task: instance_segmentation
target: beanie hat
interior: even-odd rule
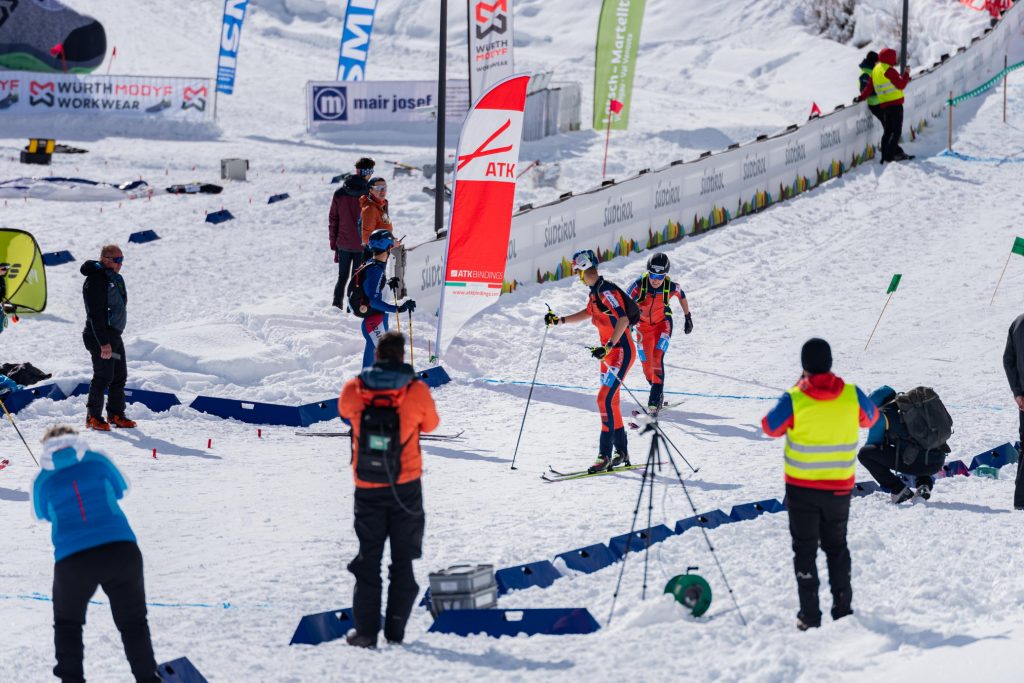
[[[811,338],[803,345],[801,353],[801,362],[803,370],[812,375],[826,373],[830,371],[832,366],[832,356],[830,346],[825,340],[818,338]]]
[[[895,50],[891,48],[886,48],[879,51],[878,61],[888,65],[893,66],[897,64],[898,60],[897,54]]]

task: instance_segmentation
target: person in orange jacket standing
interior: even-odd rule
[[[393,233],[393,226],[389,214],[389,203],[387,199],[387,183],[384,177],[373,177],[369,182],[369,194],[360,197],[361,217],[361,237],[364,250],[364,261],[369,257],[367,253],[369,237],[376,230],[385,229]]]
[[[419,589],[413,573],[413,561],[421,556],[425,521],[421,490],[422,457],[418,435],[437,429],[439,419],[429,388],[415,376],[413,368],[404,362],[405,339],[401,333],[387,332],[381,338],[376,350],[376,362],[344,385],[338,404],[340,416],[350,422],[352,430],[352,468],[355,485],[354,505],[355,531],[359,541],[359,553],[347,566],[356,579],[353,601],[354,631],[348,635],[347,642],[356,647],[375,648],[380,627],[382,582],[380,569],[385,540],[390,539],[391,555],[387,606],[385,611],[384,634],[389,643],[401,643]]]
[[[657,415],[663,405],[664,376],[664,357],[668,349],[674,326],[671,307],[671,299],[677,297],[684,312],[684,334],[691,334],[693,327],[692,319],[686,295],[679,285],[669,280],[670,261],[665,253],[655,253],[648,260],[646,273],[627,288],[627,293],[637,304],[641,312],[640,321],[636,326],[639,356],[647,380],[651,386],[648,402],[648,414]]]

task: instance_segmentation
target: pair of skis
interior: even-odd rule
[[[420,434],[420,441],[435,441],[448,442],[461,440],[465,430],[461,430],[453,434]],[[351,438],[352,434],[351,431],[343,432],[308,432],[296,431],[294,435],[310,437],[332,437]]]
[[[613,467],[612,469],[607,469],[592,473],[587,470],[575,472],[561,472],[549,466],[549,470],[540,476],[545,481],[551,483],[594,477],[608,474],[612,474],[639,469],[645,469],[646,463]]]

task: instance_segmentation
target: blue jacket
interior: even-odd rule
[[[387,281],[385,264],[374,259],[366,269],[362,284],[364,293],[368,296],[370,308],[385,313],[397,313],[397,307],[383,300],[383,292]]]
[[[883,385],[871,393],[869,398],[879,409],[880,419],[870,429],[865,444],[867,446],[874,446],[878,447],[882,446],[886,431],[889,427],[889,417],[887,414],[890,410],[882,410],[883,405],[895,398],[896,392],[889,386]]]
[[[42,469],[34,481],[32,493],[33,507],[36,517],[51,522],[55,561],[59,561],[72,554],[98,546],[120,541],[136,542],[136,538],[117,501],[123,497],[128,488],[128,483],[116,466],[103,454],[88,449],[86,442],[77,435],[66,435],[49,439],[45,444],[41,460]]]

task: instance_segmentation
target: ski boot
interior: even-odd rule
[[[594,464],[587,469],[588,474],[594,474],[610,469],[611,459],[600,454]]]
[[[110,424],[118,428],[135,428],[137,425],[135,421],[129,419],[123,415],[112,415],[107,417]]]
[[[610,466],[608,468],[609,470],[615,467],[622,465],[626,467],[631,465],[629,458],[628,453],[624,453],[620,451],[616,450]]]
[[[929,500],[932,494],[933,483],[928,477],[923,477],[916,480],[916,495],[920,497],[924,500]]]
[[[902,491],[891,493],[891,500],[893,504],[898,505],[912,499],[915,495],[914,491],[907,487],[903,487]]]
[[[110,431],[111,429],[110,424],[101,417],[88,416],[86,422],[86,428],[99,431]]]

